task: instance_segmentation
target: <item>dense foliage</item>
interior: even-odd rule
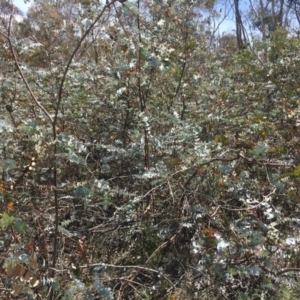
[[[24,18],[8,2],[2,1],[0,37],[1,145],[0,155],[1,181],[0,187],[1,219],[1,298],[7,299],[134,299],[272,299],[298,299],[300,294],[299,273],[300,179],[300,90],[299,86],[300,40],[282,25],[270,30],[270,38],[253,40],[241,50],[232,35],[217,36],[213,25],[216,15],[213,1],[77,1],[35,1]]]

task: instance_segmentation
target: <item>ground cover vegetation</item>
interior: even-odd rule
[[[300,9],[298,1],[251,1],[246,12],[243,3],[237,0],[229,2],[168,0],[105,1],[85,0],[34,1],[25,16],[10,1],[1,0],[0,19],[0,170],[0,230],[1,299],[225,299],[299,299],[300,244],[300,84],[299,80],[300,42],[297,29]],[[237,30],[231,34],[220,34],[220,26],[226,17],[235,17]]]

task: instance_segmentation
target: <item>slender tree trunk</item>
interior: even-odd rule
[[[236,33],[238,48],[241,49],[245,48],[246,44],[246,37],[244,29],[240,12],[239,7],[239,0],[234,0],[235,10],[236,28]]]

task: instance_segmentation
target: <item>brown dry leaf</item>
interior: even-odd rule
[[[14,207],[14,203],[12,202],[10,202],[6,204],[6,209],[9,211],[14,211],[15,210]]]
[[[18,276],[20,272],[21,268],[21,267],[18,263],[11,271],[8,275],[8,272],[7,275],[9,278]]]
[[[26,281],[29,281],[32,274],[32,272],[28,271],[27,271],[24,277],[25,282]]]
[[[25,274],[26,270],[25,266],[21,265],[21,267],[19,273],[20,278],[21,277]]]
[[[124,73],[124,77],[126,77],[133,76],[137,74],[137,70],[130,70]]]
[[[17,296],[21,293],[23,289],[23,285],[15,285],[14,287],[13,285],[13,290],[12,294],[13,296]]]
[[[13,267],[12,268],[12,263],[11,263],[7,266],[6,273],[8,277],[11,277],[11,275]]]
[[[35,276],[32,278],[31,279],[29,283],[31,288],[32,287],[33,288],[38,286],[40,282],[36,276]]]
[[[38,269],[38,262],[37,264],[36,260],[32,259],[29,259],[28,264],[32,267],[34,268],[32,269],[36,269],[34,270]]]
[[[12,272],[12,276],[15,277],[20,275],[20,272],[22,268],[20,264],[18,264],[13,268]]]

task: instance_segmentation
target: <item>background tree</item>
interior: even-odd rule
[[[282,0],[278,1],[274,0],[275,1],[265,1],[261,0],[257,3],[251,2],[251,7],[250,14],[254,26],[259,29],[262,34],[262,41],[271,36],[269,35],[280,27],[285,28],[291,26],[292,16],[294,12],[291,8],[289,1]]]
[[[241,49],[245,48],[245,47],[247,43],[247,39],[244,26],[242,21],[241,12],[240,14],[239,0],[234,0],[235,13],[236,29],[236,33],[238,48]]]

